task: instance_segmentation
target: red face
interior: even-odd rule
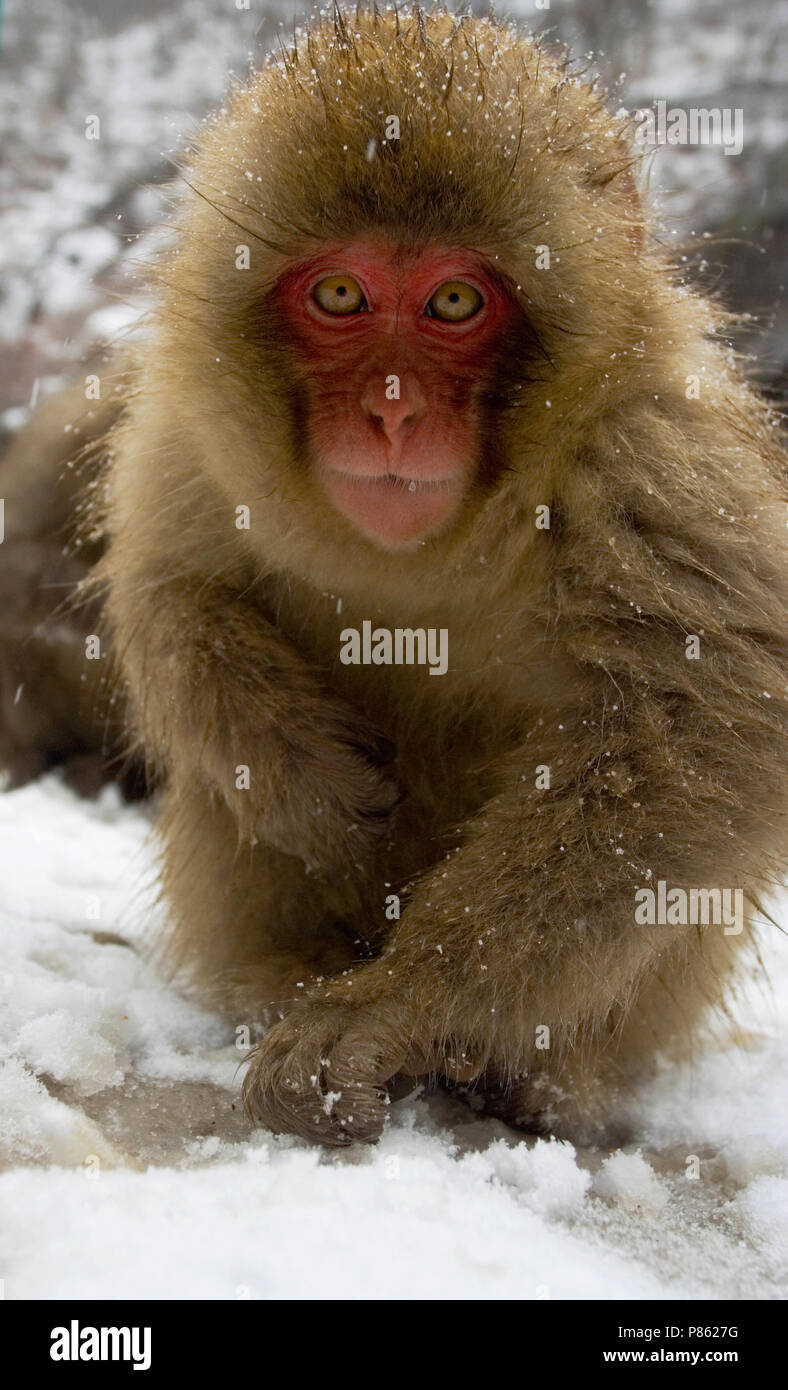
[[[368,537],[387,548],[400,548],[445,527],[457,511],[478,470],[481,441],[481,401],[491,381],[502,332],[514,313],[512,303],[485,261],[471,253],[437,250],[405,255],[391,248],[359,241],[329,249],[285,273],[276,292],[290,329],[300,375],[307,392],[310,452],[320,485],[335,508]]]

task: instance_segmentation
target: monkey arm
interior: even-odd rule
[[[694,926],[636,924],[636,891],[664,878],[669,885],[712,886],[719,883],[719,825],[727,824],[736,843],[746,832],[737,824],[742,790],[730,781],[736,734],[719,735],[713,758],[701,758],[703,719],[697,710],[685,710],[680,733],[681,703],[666,706],[653,699],[625,718],[607,709],[606,718],[540,728],[538,758],[531,743],[511,754],[500,767],[500,792],[459,835],[459,846],[420,880],[383,956],[319,988],[264,1038],[245,1087],[250,1109],[275,1127],[293,1129],[331,1144],[378,1137],[385,1112],[384,1084],[399,1070],[417,1075],[431,1070],[466,1080],[492,1071],[508,1079],[545,1062],[536,1031],[548,1028],[551,1068],[595,1037],[610,1036],[662,959],[698,944]],[[560,781],[561,747],[586,769],[582,776]],[[553,765],[555,780],[550,789],[536,790],[533,762]],[[664,767],[664,742],[669,729],[677,751],[672,768]],[[748,887],[747,859],[742,857],[742,875],[736,886]],[[654,804],[665,811],[655,823]]]
[[[369,849],[385,831],[398,794],[390,769],[393,746],[352,708],[328,693],[322,680],[255,605],[229,586],[206,584],[198,576],[165,580],[155,585],[115,580],[108,601],[108,619],[124,637],[118,654],[142,740],[176,785],[196,776],[226,799],[243,837],[256,837],[317,867],[349,863]]]

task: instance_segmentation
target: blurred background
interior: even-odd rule
[[[103,0],[0,0],[0,150],[0,433],[18,428],[40,397],[60,387],[94,346],[126,332],[144,307],[139,271],[162,244],[175,159],[206,112],[220,101],[231,73],[239,77],[310,11],[286,0]],[[738,346],[757,356],[759,378],[776,400],[784,401],[788,359],[788,314],[785,297],[788,250],[788,136],[784,78],[788,68],[788,0],[585,0],[549,0],[549,8],[536,8],[536,0],[519,0],[502,12],[569,51],[609,88],[612,109],[654,105],[743,108],[744,148],[739,156],[726,156],[720,147],[663,147],[653,158],[649,181],[658,189],[664,239],[700,281],[728,306],[755,317],[737,333]],[[87,118],[99,117],[100,139],[86,139]]]

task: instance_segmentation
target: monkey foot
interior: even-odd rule
[[[507,1081],[494,1074],[483,1075],[470,1085],[457,1085],[448,1080],[443,1083],[449,1093],[471,1104],[478,1114],[496,1118],[513,1128],[534,1135],[547,1135],[585,1146],[606,1143],[614,1132],[609,1123],[605,1124],[600,1099],[591,1092],[578,1091],[576,1086],[561,1085],[543,1071],[519,1076]],[[620,1126],[614,1133],[624,1133]]]
[[[500,1119],[512,1127],[528,1133],[539,1134],[553,1133],[557,1124],[557,1103],[561,1098],[561,1092],[544,1075],[531,1078],[522,1076],[507,1084],[496,1078],[482,1078],[474,1089],[475,1094],[482,1099],[482,1114]]]

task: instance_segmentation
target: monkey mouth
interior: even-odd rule
[[[323,486],[334,507],[368,538],[390,549],[407,546],[443,528],[456,510],[463,492],[462,481],[456,472],[435,477],[411,476],[397,472],[374,473],[351,472],[339,469],[327,469],[323,474]]]
[[[383,490],[395,488],[405,488],[411,493],[422,491],[449,487],[456,483],[456,475],[448,475],[431,478],[412,476],[395,472],[377,473],[371,474],[346,472],[342,470],[336,470],[342,478],[360,486],[370,486]]]

